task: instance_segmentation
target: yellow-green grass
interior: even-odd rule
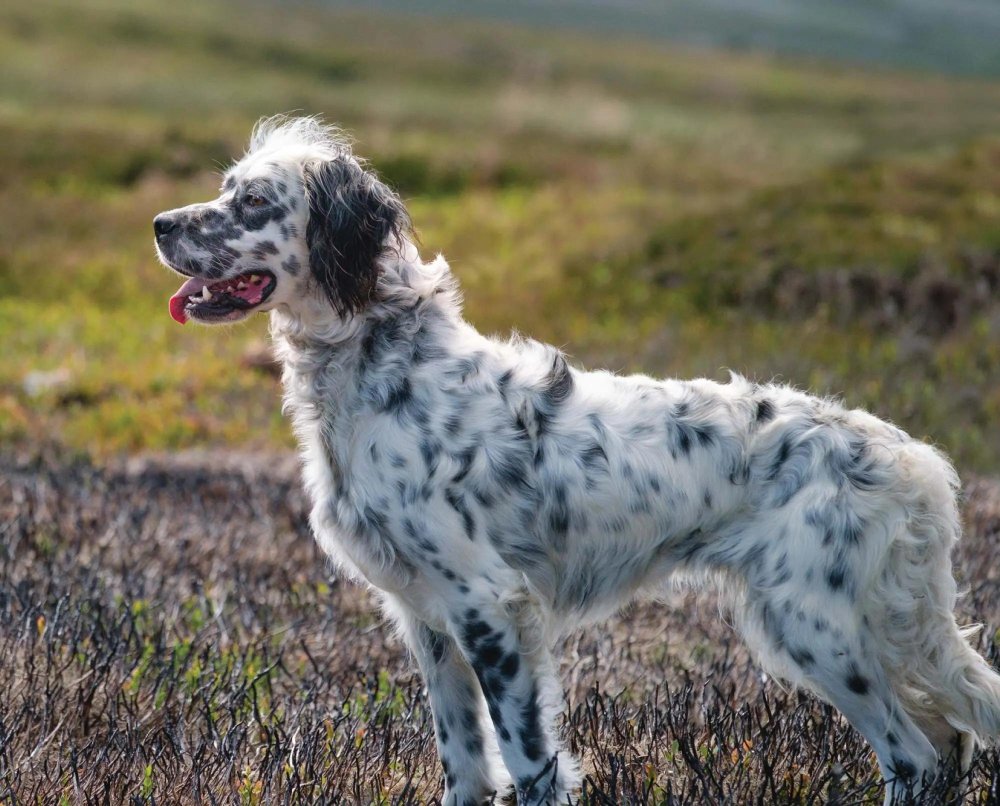
[[[17,444],[45,442],[99,454],[208,445],[264,448],[291,444],[273,376],[245,366],[246,346],[266,337],[263,319],[234,329],[179,328],[166,315],[166,300],[178,283],[153,257],[150,220],[157,211],[214,195],[218,168],[239,151],[257,116],[292,109],[323,114],[354,132],[359,148],[407,198],[426,253],[445,252],[464,285],[470,319],[488,332],[517,330],[561,344],[581,363],[664,374],[725,376],[725,368],[785,380],[867,406],[951,450],[964,468],[994,470],[1000,445],[999,316],[990,298],[972,294],[954,324],[927,333],[920,306],[886,319],[828,296],[838,270],[919,285],[939,276],[964,289],[975,279],[971,265],[995,263],[1000,240],[1000,147],[988,137],[1000,128],[1000,85],[675,48],[604,37],[278,3],[14,0],[0,9],[0,437]],[[776,293],[801,276],[802,298]]]

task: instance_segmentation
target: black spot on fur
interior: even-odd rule
[[[843,591],[847,593],[852,593],[848,584],[848,571],[845,565],[841,563],[838,563],[826,570],[826,582],[831,591],[836,592]]]
[[[675,457],[679,453],[684,456],[689,455],[691,448],[691,443],[690,432],[685,427],[675,428],[674,439],[674,444],[676,447],[672,449],[672,453]]]
[[[550,511],[549,518],[549,526],[553,534],[557,539],[564,538],[568,531],[570,522],[570,515],[567,503],[567,494],[565,486],[560,484],[555,487],[553,498],[554,498]]]
[[[414,522],[409,518],[404,518],[402,523],[404,531],[409,539],[422,551],[428,554],[434,554],[438,553],[438,549],[437,545],[427,537],[423,530],[418,528]],[[401,481],[400,484],[405,484]]]
[[[791,649],[790,647],[789,654],[792,659],[800,668],[807,669],[815,663],[815,657],[810,651],[804,648]]]
[[[491,508],[496,502],[492,495],[488,491],[477,489],[473,491],[473,496],[477,502],[482,508],[487,509]]]
[[[533,407],[533,422],[538,440],[536,444],[534,461],[536,468],[544,462],[544,450],[541,438],[551,429],[551,424],[559,409],[571,394],[573,387],[572,374],[563,355],[557,352],[553,356],[551,367],[542,382]]]
[[[498,666],[501,660],[504,656],[504,651],[501,643],[499,634],[494,634],[476,646],[475,657],[480,668]],[[495,692],[497,688],[495,679],[490,678],[490,683],[489,688]]]
[[[788,567],[787,554],[783,553],[779,559],[775,564],[775,576],[771,579],[770,583],[772,587],[776,587],[786,583],[791,579],[792,575],[790,568]],[[791,605],[787,601],[786,604]]]
[[[768,422],[774,418],[776,413],[774,405],[769,399],[763,399],[758,402],[754,421],[758,424],[763,424]]]
[[[850,691],[859,695],[864,695],[868,694],[870,687],[869,681],[858,672],[856,668],[852,668],[845,682]]]
[[[732,469],[728,477],[730,484],[737,486],[745,485],[749,481],[750,473],[750,469],[749,464],[744,457],[737,457],[733,464]]]
[[[828,463],[834,475],[843,478],[854,487],[860,490],[872,490],[882,488],[886,481],[884,468],[880,465],[877,453],[869,453],[868,444],[864,439],[856,438],[851,441],[846,450],[831,451],[828,457]]]
[[[463,384],[469,382],[470,378],[478,373],[483,359],[483,353],[478,351],[470,355],[452,359],[449,363],[444,373],[445,375],[454,379]]]
[[[608,457],[602,445],[595,442],[582,450],[580,454],[580,461],[584,468],[591,472],[599,470],[607,470]]]
[[[822,543],[825,548],[837,544],[842,550],[860,544],[866,525],[854,509],[847,504],[842,491],[831,500],[809,508],[804,514],[807,524],[823,531]]]
[[[458,513],[462,520],[464,530],[467,537],[471,540],[475,540],[475,520],[467,506],[463,496],[451,488],[445,489],[445,498],[448,504]]]
[[[488,471],[502,491],[525,490],[528,486],[528,465],[531,454],[530,447],[525,434],[523,439],[511,447],[491,450],[485,453]]]
[[[893,757],[891,765],[892,772],[898,777],[910,781],[915,780],[917,773],[917,769],[913,763],[905,759]]]
[[[467,476],[471,469],[477,450],[476,446],[470,446],[453,457],[459,466],[459,470],[455,473],[451,479],[454,484],[460,482]]]
[[[425,439],[421,441],[419,448],[429,478],[433,477],[439,465],[441,449],[440,443],[435,440]]]
[[[520,661],[519,656],[515,653],[509,653],[503,660],[499,668],[500,673],[507,679],[512,679],[517,675],[520,665]]]
[[[543,394],[546,401],[550,406],[555,407],[560,405],[567,400],[573,390],[573,380],[570,368],[562,354],[556,353],[553,358],[552,365],[545,380]]]
[[[704,448],[713,444],[717,436],[714,426],[707,422],[703,422],[693,418],[690,413],[690,404],[686,401],[681,401],[675,405],[671,416],[667,418],[666,424],[669,443],[668,445],[672,458],[676,459],[680,456],[688,456],[695,445]]]
[[[812,455],[818,441],[813,437],[805,436],[790,436],[786,434],[781,440],[767,475],[767,480],[773,482],[773,504],[777,507],[785,506],[810,480]]]
[[[419,365],[438,360],[448,357],[448,353],[445,347],[435,341],[427,335],[427,331],[423,329],[416,334],[412,341],[412,361],[414,365]]]
[[[274,242],[270,240],[264,240],[255,245],[251,251],[251,256],[257,260],[264,260],[269,256],[275,255],[280,252]]]
[[[506,398],[507,391],[510,383],[513,377],[513,369],[508,369],[501,374],[497,379],[496,384],[501,397]]]
[[[473,610],[469,610],[466,614],[468,621],[464,624],[463,635],[466,644],[471,648],[475,648],[478,642],[491,635],[493,631],[490,625],[486,622],[478,618],[478,611]]]
[[[521,710],[521,729],[519,733],[524,754],[530,761],[538,762],[544,755],[544,738],[540,724],[539,715],[539,709],[537,701],[537,692],[533,689],[530,696],[525,702]]]
[[[398,414],[402,412],[413,400],[413,393],[411,384],[409,378],[404,377],[401,383],[391,388],[385,402],[385,411]]]
[[[792,445],[789,438],[786,436],[781,440],[777,454],[772,465],[771,471],[768,476],[768,480],[774,480],[787,460],[792,450]]]

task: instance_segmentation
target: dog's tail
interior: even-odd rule
[[[951,554],[961,532],[956,496],[959,484],[956,472],[944,456],[926,444],[912,441],[895,448],[895,497],[904,512],[894,529],[886,564],[872,591],[869,617],[882,621],[880,633],[886,639],[880,650],[904,709],[919,723],[940,751],[947,743],[946,735],[964,734],[971,739],[962,752],[962,762],[967,765],[973,743],[986,744],[1000,739],[1000,676],[969,644],[979,631],[979,626],[959,628],[953,615],[958,592],[952,571]]]

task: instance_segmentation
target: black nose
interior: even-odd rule
[[[178,225],[176,220],[170,216],[165,214],[160,214],[154,218],[153,222],[155,235],[158,238],[162,237],[176,229]]]

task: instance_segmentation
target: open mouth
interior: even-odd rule
[[[170,316],[183,325],[191,318],[204,322],[230,322],[242,319],[266,300],[276,287],[276,278],[270,271],[258,270],[214,282],[200,278],[194,277],[186,281],[170,299],[169,304]]]

